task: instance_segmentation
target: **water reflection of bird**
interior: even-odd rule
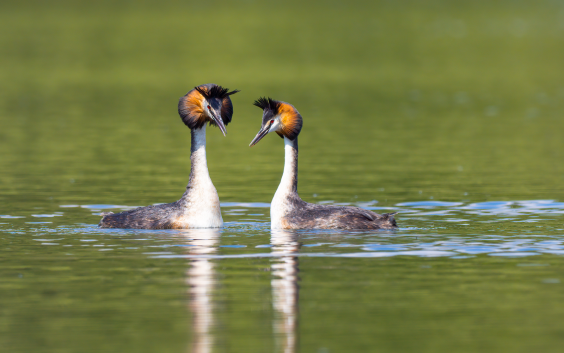
[[[233,107],[229,96],[237,92],[214,84],[206,84],[195,87],[179,100],[178,111],[183,121],[191,130],[191,168],[188,185],[182,197],[176,202],[137,208],[116,214],[111,213],[105,214],[98,226],[105,228],[169,229],[192,228],[208,228],[221,227],[223,223],[218,195],[209,175],[206,157],[206,124],[218,126],[225,136],[226,131],[225,126],[232,120]]]
[[[189,255],[194,257],[190,260],[190,266],[187,272],[187,283],[189,287],[190,301],[190,310],[192,314],[192,339],[190,352],[195,353],[207,353],[213,351],[214,341],[213,331],[215,327],[214,310],[214,295],[216,284],[216,271],[213,260],[206,257],[216,253],[219,242],[220,234],[219,230],[211,229],[190,229],[186,235],[189,239]]]
[[[297,339],[299,287],[298,284],[298,259],[297,255],[300,245],[297,240],[297,235],[286,230],[273,230],[271,237],[271,241],[273,257],[271,267],[272,278],[271,282],[274,314],[273,328],[277,350],[286,353],[292,353],[296,351]]]
[[[284,139],[285,149],[285,162],[283,176],[271,204],[271,228],[276,229],[388,229],[397,228],[396,221],[393,217],[395,213],[379,214],[356,207],[329,206],[307,203],[300,198],[297,192],[298,154],[298,146],[297,139],[302,127],[302,118],[298,111],[290,104],[268,98],[260,98],[253,104],[263,110],[263,115],[261,128],[250,144],[251,147],[257,143],[270,132],[275,132]]]

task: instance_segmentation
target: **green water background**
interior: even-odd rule
[[[260,111],[250,103],[262,94],[293,103],[306,120],[300,139],[300,191],[307,200],[315,193],[324,199],[349,200],[356,195],[363,200],[459,199],[467,192],[470,199],[554,199],[562,194],[562,130],[564,13],[558,2],[354,2],[197,2],[101,2],[3,2],[1,15],[2,23],[1,115],[2,181],[10,198],[89,198],[102,195],[104,203],[134,204],[175,199],[185,185],[188,172],[189,135],[176,114],[177,99],[196,84],[214,82],[243,91],[234,97],[235,115],[226,139],[214,130],[209,135],[209,169],[222,201],[269,201],[278,181],[282,162],[281,142],[271,137],[250,151],[247,146],[260,126]],[[16,183],[23,176],[30,183]]]
[[[174,201],[183,193],[189,171],[189,132],[176,114],[177,99],[197,84],[212,82],[242,91],[233,97],[235,113],[225,138],[215,129],[208,130],[208,166],[222,202],[269,202],[278,184],[283,162],[282,142],[270,135],[250,150],[248,144],[260,127],[261,112],[251,102],[264,95],[292,103],[305,118],[300,140],[300,195],[307,201],[355,202],[376,200],[382,208],[402,202],[429,200],[472,202],[507,200],[563,200],[564,4],[554,1],[345,1],[224,2],[82,1],[4,1],[0,5],[0,214],[28,216],[32,212],[55,212],[61,204],[112,204],[132,206]],[[448,259],[393,258],[383,268],[380,260],[307,259],[300,262],[302,275],[300,342],[304,351],[473,351],[557,351],[562,342],[562,288],[545,286],[531,271],[545,271],[547,279],[562,275],[562,258],[543,255],[549,267],[516,268],[520,260],[477,258],[458,262]],[[149,260],[141,252],[110,255],[85,251],[72,257],[61,257],[63,249],[30,248],[31,228],[15,221],[5,224],[16,232],[3,238],[0,331],[0,343],[12,351],[70,352],[75,351],[183,351],[189,341],[184,276],[187,261]],[[258,271],[268,260],[225,260],[225,290],[218,294],[223,305],[220,351],[267,351],[271,348],[268,275]],[[75,210],[52,226],[95,225],[100,217]],[[489,224],[467,231],[456,227],[443,231],[458,234],[486,234]],[[531,227],[499,224],[492,229],[527,233]],[[537,232],[555,235],[562,220],[557,218]],[[431,276],[417,271],[422,261],[436,262]],[[473,288],[471,284],[490,275],[496,277]],[[332,311],[315,306],[333,302]],[[369,296],[355,304],[358,292]],[[18,281],[23,272],[30,282]]]

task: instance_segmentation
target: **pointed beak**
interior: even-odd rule
[[[225,137],[226,135],[226,128],[224,124],[222,118],[221,120],[221,115],[216,112],[212,110],[210,110],[212,117],[215,123],[216,123],[223,134]]]
[[[269,122],[268,124],[262,127],[255,137],[251,142],[249,146],[250,147],[251,147],[258,143],[262,138],[268,134],[272,123]]]

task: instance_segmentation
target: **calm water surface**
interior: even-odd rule
[[[378,207],[375,202],[356,203],[371,210],[400,212],[401,228],[396,231],[270,231],[267,204],[227,202],[222,205],[226,226],[223,230],[154,231],[150,230],[100,230],[94,222],[101,211],[128,209],[117,205],[61,205],[1,216],[2,302],[2,343],[12,351],[88,351],[153,350],[202,352],[215,351],[306,351],[421,350],[430,351],[455,349],[463,351],[534,348],[549,350],[562,339],[564,240],[561,220],[564,204],[550,200],[475,203],[428,201],[398,203],[390,207]],[[519,343],[508,339],[519,335]]]
[[[53,1],[1,2],[0,11],[0,351],[4,352],[322,352],[561,352],[564,345],[564,84],[564,6],[556,1],[427,1],[295,1],[273,2]],[[189,175],[189,133],[176,114],[177,99],[197,84],[213,82],[242,91],[233,97],[235,114],[224,138],[217,129],[208,129],[208,166],[222,203],[225,228],[218,230],[155,231],[97,229],[100,213],[177,200],[183,193]],[[270,232],[269,205],[282,173],[283,145],[278,136],[268,136],[251,149],[247,146],[260,127],[261,113],[251,102],[262,94],[294,104],[305,119],[300,139],[299,195],[308,202],[359,206],[379,212],[398,212],[398,231],[316,231]]]

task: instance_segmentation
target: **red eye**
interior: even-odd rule
[[[274,120],[271,120],[270,122],[271,124],[274,123]]]
[[[211,109],[210,105],[207,106],[208,110],[212,110]]]

